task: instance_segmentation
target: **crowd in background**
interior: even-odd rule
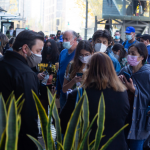
[[[130,125],[108,146],[107,150],[142,150],[149,145],[150,127],[150,120],[149,116],[150,112],[150,64],[150,35],[146,34],[142,35],[138,34],[136,36],[134,27],[127,27],[125,32],[126,36],[126,40],[124,42],[121,38],[120,32],[116,31],[113,39],[107,30],[97,30],[89,40],[82,40],[81,36],[74,31],[70,30],[62,32],[59,29],[56,35],[52,34],[49,37],[44,35],[43,31],[37,32],[26,30],[20,32],[16,38],[11,36],[10,40],[6,35],[0,33],[0,91],[6,101],[11,92],[13,91],[17,99],[23,92],[24,94],[25,102],[21,114],[21,128],[19,136],[18,150],[25,150],[30,148],[33,150],[37,149],[35,145],[25,134],[29,134],[36,138],[38,137],[37,118],[38,118],[36,109],[32,95],[31,88],[37,94],[47,114],[48,112],[48,105],[47,86],[51,91],[53,95],[57,91],[56,97],[60,102],[60,114],[62,133],[63,135],[66,130],[67,124],[75,107],[77,93],[77,88],[86,90],[89,102],[90,122],[97,113],[99,99],[102,91],[104,95],[106,108],[105,118],[105,129],[103,134],[106,135],[102,140],[100,145],[104,145],[108,139],[114,135],[118,130],[128,123]],[[90,135],[90,143],[93,141],[96,133],[97,123],[94,121]],[[11,30],[9,34],[13,35]]]

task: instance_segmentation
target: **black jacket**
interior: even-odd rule
[[[105,100],[105,127],[103,135],[107,135],[103,138],[102,139],[100,145],[100,147],[106,143],[110,137],[111,137],[120,129],[125,125],[125,120],[129,111],[129,105],[127,92],[116,92],[111,89],[107,88],[107,89],[100,91],[101,90],[90,89],[86,89],[87,94],[89,101],[90,121],[90,123],[96,114],[97,114],[98,110],[99,99],[101,94],[101,92],[103,92]],[[77,90],[74,90],[73,92],[69,94],[68,99],[65,105],[60,114],[61,124],[62,129],[62,133],[64,134],[67,126],[68,121],[70,118],[71,114],[73,111],[75,107],[76,96],[77,94]],[[108,146],[107,150],[127,150],[127,146],[125,140],[124,132],[121,132],[117,138]],[[92,130],[90,134],[90,142],[91,142],[95,139],[95,135],[97,128],[97,122],[96,120],[92,127]]]
[[[19,136],[19,150],[23,150],[30,149],[34,150],[37,149],[35,145],[25,134],[29,134],[36,138],[37,138],[38,133],[37,120],[37,113],[35,105],[35,103],[32,96],[31,89],[38,95],[38,79],[36,74],[31,70],[26,61],[24,57],[17,53],[13,51],[6,51],[4,57],[0,59],[0,92],[2,92],[5,101],[6,101],[11,92],[14,91],[16,99],[23,93],[24,93],[23,100],[25,97],[25,100],[21,114],[21,128]]]

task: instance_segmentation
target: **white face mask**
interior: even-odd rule
[[[82,57],[84,56],[79,56],[79,59],[82,63],[87,64],[89,60],[91,57],[91,55],[87,56]]]
[[[72,44],[71,46],[70,41],[66,42],[63,42],[63,46],[65,49],[69,49],[74,45]]]
[[[95,46],[95,51],[98,52],[105,52],[107,50],[107,46],[101,43],[96,43]]]
[[[114,56],[118,61],[119,59],[119,55],[118,54],[114,54]]]

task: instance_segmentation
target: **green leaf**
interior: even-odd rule
[[[51,123],[52,113],[54,106],[56,95],[55,95],[51,104],[50,107],[49,115],[47,127],[47,149],[49,150],[53,150],[54,141],[53,140],[51,130]]]
[[[59,117],[57,108],[55,103],[54,102],[53,116],[55,120],[55,126],[56,130],[57,140],[59,143],[62,143],[61,133],[60,118]],[[49,105],[51,105],[53,98],[53,97],[49,89],[47,87],[47,91],[48,97]],[[59,145],[58,148],[57,146],[58,150],[60,150],[60,149]]]
[[[23,107],[23,106],[25,99],[23,99],[21,103],[18,105],[17,109],[17,113],[20,114]]]
[[[61,149],[62,150],[64,150],[63,146],[62,145],[62,144],[57,141],[57,146],[58,144]]]
[[[6,129],[5,129],[1,137],[0,144],[0,150],[4,150],[5,148],[6,136]]]
[[[0,141],[2,137],[2,135],[6,127],[6,123],[7,115],[6,106],[2,95],[0,92]]]
[[[12,98],[14,94],[14,91],[12,91],[12,92],[9,96],[6,102],[6,110],[8,111],[9,106]]]
[[[27,135],[36,145],[38,148],[38,150],[43,150],[43,148],[38,140],[33,137],[29,135]]]
[[[17,116],[18,128],[18,136],[20,131],[21,125],[21,116],[19,115]]]
[[[94,144],[95,144],[95,140],[93,140],[89,145],[89,149],[92,150],[93,150]]]
[[[84,134],[84,136],[81,144],[79,148],[79,150],[83,150],[83,148],[85,144],[86,140],[87,142],[87,137],[91,129],[91,128],[97,117],[97,114],[96,114],[91,123],[87,130]]]
[[[8,114],[6,128],[6,143],[5,150],[15,150],[17,149],[18,139],[18,129],[17,114],[17,107],[15,103],[15,97],[13,96],[11,101],[10,104],[8,111]]]
[[[19,104],[21,99],[24,94],[23,94],[17,99],[16,104],[17,106]]]
[[[102,146],[100,150],[105,150],[114,139],[126,128],[129,124],[127,124],[123,127],[116,133],[107,141],[105,145]]]
[[[104,96],[102,92],[100,99],[98,108],[98,112],[97,127],[98,125],[97,130],[95,140],[94,150],[98,150],[99,148],[100,143],[104,129],[105,117],[105,105]]]
[[[40,120],[41,127],[42,131],[43,138],[44,140],[45,146],[47,149],[47,126],[48,120],[46,112],[41,103],[39,99],[35,93],[36,92],[32,91],[33,96],[37,110]]]
[[[64,140],[63,145],[65,150],[71,150],[73,144],[75,140],[75,134],[76,130],[79,120],[82,108],[84,94],[82,97],[75,108],[68,123],[66,131],[64,138]]]
[[[85,91],[84,90],[85,93],[83,105],[83,125],[82,136],[82,138],[89,125],[89,104],[87,95]],[[88,136],[84,145],[83,149],[89,150],[89,146],[88,148],[89,142],[89,138]]]

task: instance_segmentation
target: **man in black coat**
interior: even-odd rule
[[[21,129],[19,135],[18,150],[37,150],[37,148],[33,142],[28,138],[26,134],[28,134],[34,137],[35,138],[37,138],[38,132],[37,120],[38,118],[35,104],[34,99],[33,99],[31,90],[33,90],[38,96],[38,79],[36,74],[32,71],[30,67],[32,67],[37,64],[41,62],[42,57],[41,55],[41,51],[43,48],[44,42],[44,38],[36,32],[30,31],[24,30],[26,31],[23,31],[17,36],[15,41],[13,45],[13,51],[6,51],[4,57],[0,58],[0,93],[1,91],[5,101],[5,102],[13,90],[16,98],[17,99],[23,92],[24,94],[22,99],[26,99],[25,100],[22,111],[21,112]]]

